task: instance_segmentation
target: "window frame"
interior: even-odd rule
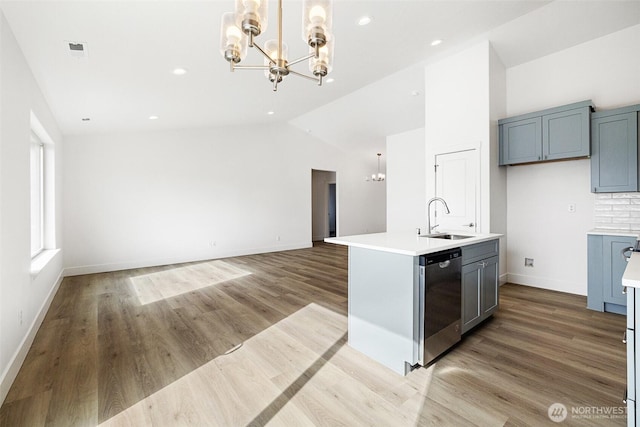
[[[30,245],[31,259],[35,258],[45,250],[45,145],[35,132],[31,131],[30,140],[30,228],[31,232],[30,239]],[[38,156],[37,163],[38,171],[37,184],[34,183],[34,174],[32,167],[35,163],[33,157],[36,152]],[[37,213],[37,217],[34,222],[34,215],[36,212],[33,206],[34,197],[33,192],[37,191],[38,206]],[[35,221],[39,222],[36,229],[39,235],[37,239],[38,241],[37,247],[34,248],[34,236],[33,236]],[[37,144],[37,150],[33,149]]]

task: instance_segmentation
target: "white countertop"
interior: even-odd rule
[[[636,231],[616,229],[600,229],[596,228],[591,230],[586,233],[589,235],[608,235],[615,236],[634,237],[640,240],[640,232]]]
[[[376,250],[413,256],[417,256],[449,249],[460,247],[491,240],[501,237],[503,234],[486,233],[488,234],[479,234],[464,232],[451,232],[451,234],[458,234],[472,237],[466,239],[456,240],[421,237],[414,233],[408,232],[382,232],[384,233],[365,234],[331,238],[326,238],[324,242]]]
[[[622,279],[622,285],[629,287],[640,288],[640,252],[633,252],[629,261],[625,269]]]

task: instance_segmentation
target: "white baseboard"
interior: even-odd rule
[[[507,273],[507,281],[511,283],[529,286],[544,289],[586,296],[587,294],[587,286],[586,282],[582,285],[565,281],[547,277]]]
[[[20,344],[18,348],[12,357],[7,367],[0,378],[0,403],[4,401],[14,380],[15,380],[39,329],[45,317],[53,299],[57,292],[64,277],[62,271],[41,306],[37,315],[34,319],[29,328],[27,333]]]
[[[508,273],[505,273],[499,276],[499,286],[501,286],[508,282]]]
[[[208,260],[250,255],[308,248],[313,247],[312,242],[299,243],[262,248],[245,249],[233,251],[219,252],[209,255],[185,256],[172,258],[141,260],[128,262],[70,267],[65,268],[63,272],[64,277],[108,272],[132,269],[193,262],[208,261]]]

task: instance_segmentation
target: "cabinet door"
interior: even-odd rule
[[[482,313],[481,308],[481,268],[478,262],[462,266],[462,333],[464,333],[480,322]]]
[[[626,307],[626,296],[623,292],[621,279],[627,264],[627,263],[621,252],[627,247],[634,246],[636,239],[631,237],[613,236],[603,236],[603,256],[604,260],[603,281],[603,298],[604,302],[618,304]]]
[[[500,134],[502,138],[501,147],[503,151],[502,156],[503,164],[513,164],[533,162],[542,160],[542,141],[541,137],[542,127],[542,117],[536,117],[502,124],[502,128]]]
[[[543,160],[553,160],[569,158],[584,157],[589,156],[590,152],[590,107],[549,114],[542,117],[542,128]]]
[[[592,152],[591,163],[591,186],[593,192],[631,192],[638,191],[638,146],[637,111],[623,114],[601,117],[594,117],[591,121]]]
[[[483,320],[490,315],[498,308],[498,290],[499,284],[498,257],[494,257],[484,261],[484,266],[482,269],[481,292],[482,296],[482,303],[481,307]]]

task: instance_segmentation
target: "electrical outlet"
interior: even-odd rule
[[[576,205],[574,203],[570,203],[569,205],[568,203],[568,212],[573,213],[577,212],[576,211]]]
[[[216,241],[209,241],[209,247],[214,247],[218,244],[217,243]]]
[[[19,309],[18,316],[19,325],[22,326],[23,322],[23,312],[24,311],[20,310]]]
[[[276,241],[280,241],[280,239],[281,239],[279,235],[277,236],[276,237]]]
[[[525,267],[533,267],[534,265],[534,259],[532,258],[525,258],[525,262],[524,263]]]

